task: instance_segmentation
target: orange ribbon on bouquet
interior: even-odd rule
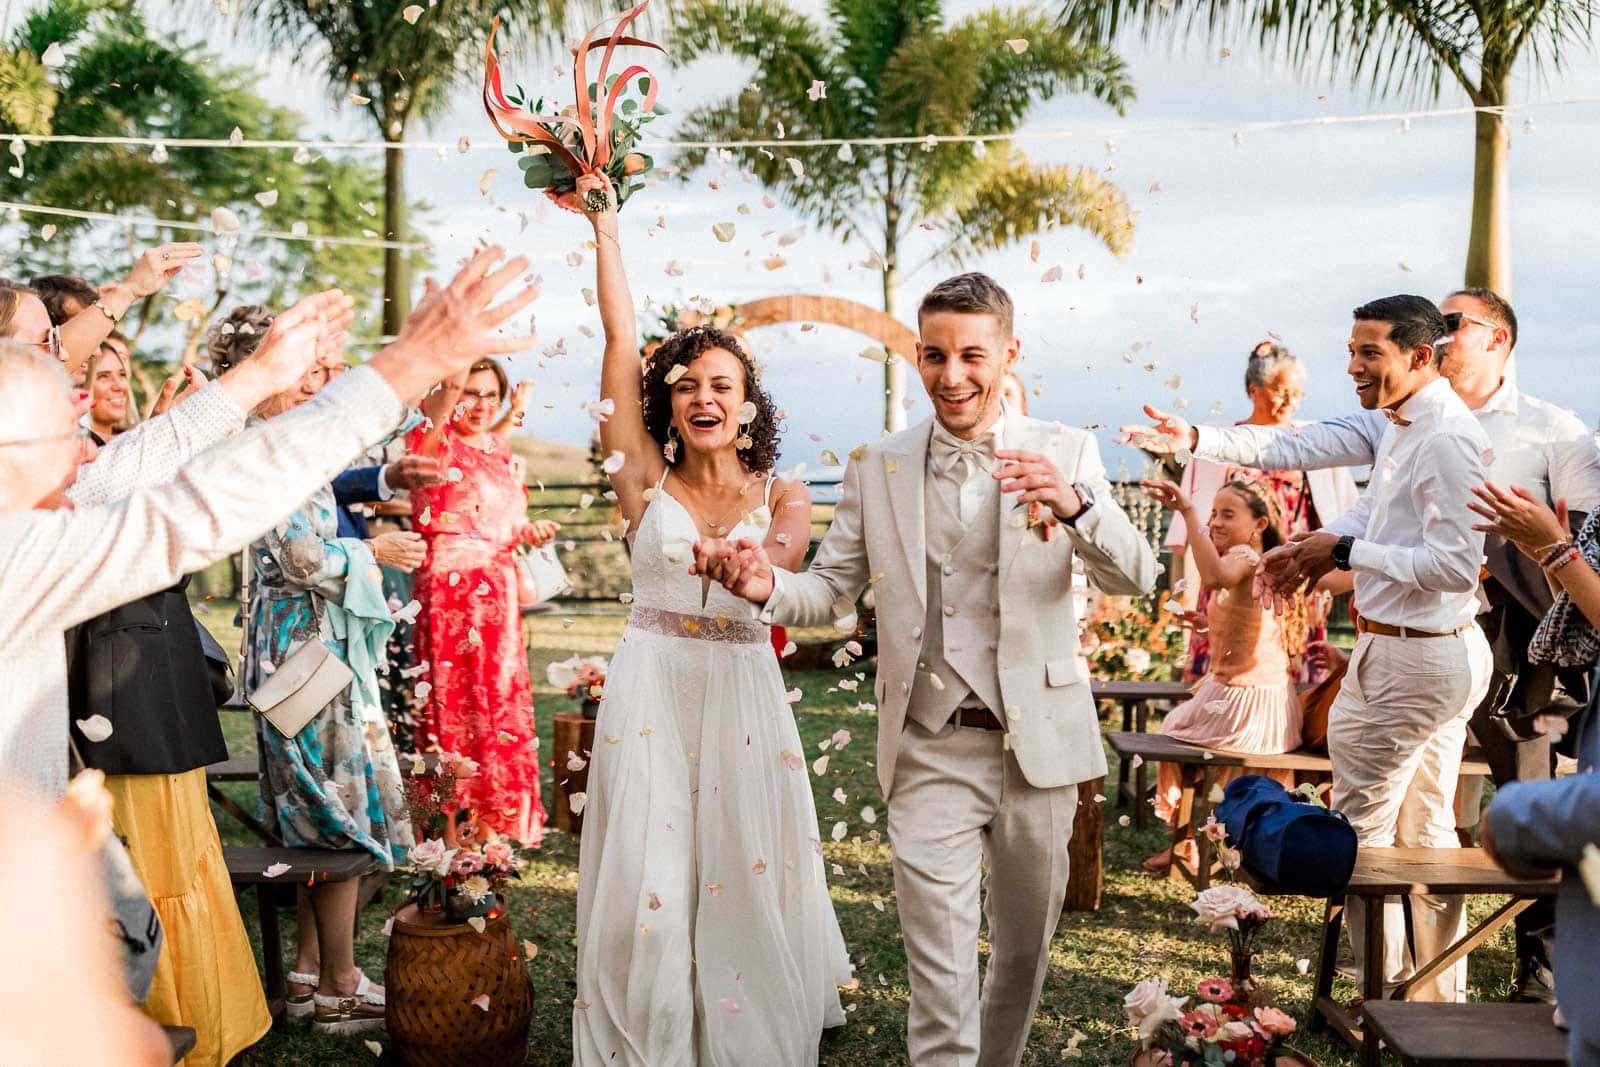
[[[497,131],[508,141],[538,144],[545,148],[571,172],[581,191],[601,188],[600,176],[612,159],[612,119],[623,91],[635,77],[649,76],[651,80],[641,109],[647,114],[653,110],[659,82],[646,67],[636,64],[627,67],[607,92],[606,81],[613,54],[618,46],[635,46],[664,51],[659,44],[622,33],[644,11],[650,0],[645,0],[626,12],[602,21],[589,31],[574,50],[575,116],[534,114],[512,104],[504,95],[500,65],[493,45],[500,17],[494,19],[486,46],[483,98],[486,110]],[[593,98],[587,76],[587,53],[604,47]],[[555,130],[576,125],[581,145],[570,145]],[[602,28],[614,18],[617,22],[608,38],[597,39]]]

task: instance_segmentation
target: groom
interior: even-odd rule
[[[868,583],[873,584],[878,626],[878,774],[887,805],[896,889],[910,974],[909,1052],[917,1066],[1017,1065],[1025,1049],[1068,879],[1068,847],[1080,783],[1106,774],[1097,718],[1078,651],[1071,583],[1075,556],[1099,589],[1119,595],[1149,592],[1156,572],[1152,550],[1116,504],[1092,434],[1024,417],[1001,406],[1001,384],[1018,355],[1011,298],[991,277],[971,272],[943,281],[925,296],[918,310],[917,365],[936,417],[857,452],[847,469],[836,515],[809,569],[795,574],[774,567],[757,543],[705,542],[696,546],[696,570],[763,608],[762,621],[792,626],[815,626],[851,612]],[[982,903],[992,950],[980,1000],[978,979],[979,881],[985,863],[992,884]]]

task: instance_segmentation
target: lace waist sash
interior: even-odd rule
[[[735,619],[726,615],[712,617],[692,615],[645,607],[635,607],[629,615],[628,627],[662,635],[708,641],[744,644],[767,644],[770,639],[769,627],[752,620]]]

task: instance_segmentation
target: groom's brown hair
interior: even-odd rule
[[[1012,337],[1014,306],[1009,294],[991,277],[981,272],[970,272],[957,275],[938,283],[923,297],[918,310],[918,323],[928,313],[944,311],[962,313],[991,314],[997,318],[1006,337]]]

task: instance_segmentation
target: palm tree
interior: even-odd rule
[[[107,0],[52,0],[28,12],[0,53],[0,144],[16,133],[89,136],[224,139],[236,127],[248,138],[293,139],[304,121],[291,111],[271,106],[247,87],[254,73],[222,65],[216,58],[150,32],[138,12]],[[157,153],[140,146],[57,143],[29,144],[16,169],[0,168],[0,198],[43,205],[76,207],[121,214],[202,220],[216,207],[228,207],[252,226],[285,231],[301,221],[317,232],[353,233],[371,222],[360,206],[376,178],[375,168],[356,161],[319,157],[302,165],[283,154],[174,148]],[[369,249],[335,246],[317,250],[306,244],[276,244],[259,249],[229,277],[215,299],[244,296],[269,304],[305,287],[328,281],[361,294],[379,259]],[[115,231],[89,222],[28,216],[25,224],[7,229],[16,253],[6,272],[24,275],[58,271],[65,265],[121,260],[145,231]],[[51,43],[63,47],[63,63],[40,88],[38,58]],[[136,339],[150,323],[161,296],[142,305],[130,329]],[[17,72],[22,91],[6,93],[7,70]],[[40,233],[42,220],[58,230],[47,244]],[[199,318],[188,327],[191,334],[206,324]]]
[[[1013,133],[1036,104],[1064,90],[1087,91],[1120,111],[1134,96],[1121,60],[1106,47],[1082,43],[1041,13],[1023,8],[989,9],[946,26],[940,0],[829,0],[826,28],[775,0],[693,0],[677,12],[670,54],[679,66],[707,53],[724,52],[756,64],[751,87],[689,113],[682,132],[684,139],[718,141],[783,137],[810,139]],[[1061,225],[1082,228],[1119,255],[1131,248],[1133,221],[1121,190],[1089,169],[1033,164],[1003,139],[986,143],[900,144],[838,152],[832,148],[740,149],[741,162],[790,206],[842,238],[859,240],[871,247],[881,270],[883,310],[894,314],[903,240],[919,223],[932,224],[951,238],[930,257],[960,261]],[[885,425],[892,430],[905,425],[900,364],[891,359],[886,367]],[[702,149],[686,154],[686,171],[706,159]],[[813,83],[823,82],[825,95],[811,100]]]
[[[424,120],[447,109],[452,88],[481,77],[482,45],[493,17],[501,11],[502,4],[485,0],[438,0],[423,7],[414,24],[405,14],[416,6],[409,0],[263,0],[252,5],[277,41],[299,51],[321,43],[325,73],[335,99],[353,101],[365,109],[386,141],[404,141],[413,120]],[[384,230],[387,240],[409,240],[404,178],[405,150],[393,147],[385,152],[384,185]],[[395,334],[409,311],[410,266],[404,249],[385,250],[384,333]],[[559,28],[567,15],[567,0],[542,0],[517,7],[523,31],[543,31]]]
[[[1353,85],[1366,80],[1374,94],[1408,93],[1436,101],[1448,80],[1455,80],[1476,108],[1472,211],[1464,284],[1488,287],[1510,297],[1512,276],[1509,225],[1510,138],[1505,113],[1492,110],[1509,104],[1510,78],[1524,51],[1542,73],[1560,69],[1566,49],[1588,44],[1595,0],[1236,0],[1062,0],[1061,25],[1109,43],[1125,24],[1148,36],[1202,29],[1213,40],[1243,32],[1254,35],[1264,49],[1281,53],[1290,63],[1321,73],[1348,70]]]

